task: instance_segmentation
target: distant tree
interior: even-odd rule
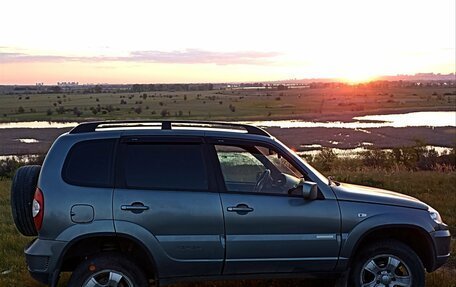
[[[160,113],[161,116],[164,117],[168,116],[169,115],[169,111],[167,109],[163,109]]]
[[[102,93],[102,86],[101,85],[97,85],[93,88],[93,92],[96,93]]]
[[[46,112],[47,116],[51,116],[53,113],[54,112],[50,109],[49,108]]]
[[[83,112],[78,109],[78,107],[74,107],[73,110],[73,114],[77,116],[78,117],[80,117],[81,116]]]
[[[108,112],[110,112],[114,111],[114,107],[112,105],[108,105],[103,108]]]
[[[58,114],[64,114],[65,112],[65,111],[64,107],[61,106],[57,108],[56,111]]]
[[[57,86],[54,86],[50,88],[53,93],[60,93],[62,91],[61,87]]]
[[[25,111],[25,109],[21,106],[19,106],[17,110],[18,113],[24,113]]]

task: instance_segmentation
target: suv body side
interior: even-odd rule
[[[328,185],[326,179],[310,166],[298,158],[285,146],[271,137],[220,131],[180,130],[159,131],[151,130],[137,130],[115,131],[61,135],[52,146],[43,165],[38,184],[44,195],[44,223],[38,237],[25,251],[29,269],[36,279],[54,285],[57,280],[66,252],[81,239],[93,237],[114,236],[132,238],[142,246],[152,261],[158,278],[167,279],[200,276],[222,277],[240,274],[272,273],[344,272],[364,237],[378,229],[390,227],[412,227],[422,231],[427,238],[432,259],[427,268],[432,270],[443,264],[450,254],[446,243],[449,239],[449,232],[429,219],[429,214],[425,206],[406,207],[393,201],[382,204],[356,200],[341,188]],[[199,138],[208,164],[207,170],[209,177],[214,178],[208,189],[199,191],[132,189],[117,181],[110,187],[83,187],[69,184],[63,180],[61,173],[67,156],[72,147],[79,142],[90,140],[115,139],[117,143],[113,152],[114,164],[119,165],[125,144],[122,140],[142,137]],[[216,141],[230,143],[230,141],[260,144],[274,148],[288,159],[312,181],[317,185],[322,198],[308,202],[302,198],[283,196],[227,193],[212,146]],[[228,212],[228,208],[240,203],[252,205],[254,212],[247,214]],[[123,205],[131,205],[139,201],[149,209],[139,214],[121,209]],[[86,222],[74,221],[80,211],[83,218],[90,217]],[[122,178],[117,166],[115,175],[117,179]],[[288,214],[283,218],[273,218],[278,214]],[[168,222],[180,231],[171,230]],[[91,219],[89,210],[94,210]],[[146,215],[154,217],[152,222]],[[192,218],[188,214],[197,215]]]

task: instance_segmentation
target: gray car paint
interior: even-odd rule
[[[49,261],[44,269],[29,265],[30,271],[53,274],[58,271],[66,248],[81,238],[109,234],[132,237],[143,245],[155,260],[160,278],[208,275],[326,271],[343,271],[359,240],[368,231],[385,225],[414,226],[432,234],[436,234],[437,224],[430,219],[426,204],[409,197],[387,191],[345,184],[339,186],[329,185],[327,179],[273,137],[269,137],[235,132],[199,130],[174,130],[134,129],[102,131],[78,134],[64,134],[55,141],[47,155],[37,185],[43,191],[45,204],[43,225],[38,237],[25,251],[28,258],[47,256]],[[140,190],[125,190],[109,188],[92,188],[75,186],[65,183],[61,177],[61,170],[68,151],[77,142],[91,139],[118,138],[131,135],[166,136],[198,136],[224,139],[247,140],[270,144],[291,158],[294,164],[316,183],[324,198],[312,201],[297,197],[237,194],[210,192],[179,192]],[[76,223],[72,218],[71,210],[74,205],[90,206],[94,211],[90,222]],[[139,199],[151,208],[140,214],[122,211],[119,207]],[[227,211],[227,207],[239,204],[249,204],[255,211],[244,215]],[[438,232],[439,236],[449,236],[448,232]],[[84,219],[88,214],[80,214]]]

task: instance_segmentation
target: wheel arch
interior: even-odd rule
[[[159,275],[157,265],[154,257],[150,250],[139,240],[127,234],[105,233],[93,233],[91,234],[86,234],[75,238],[68,243],[63,250],[56,267],[58,271],[54,273],[53,281],[56,282],[60,273],[66,271],[73,271],[77,265],[88,257],[97,254],[105,252],[118,252],[122,254],[128,254],[131,259],[138,264],[139,267],[142,268],[148,277],[157,280]],[[147,253],[147,257],[143,255]]]
[[[427,270],[431,270],[435,263],[435,250],[433,242],[429,233],[424,229],[418,226],[409,224],[390,224],[373,227],[369,230],[359,237],[351,249],[348,264],[350,266],[360,250],[373,243],[373,242],[388,239],[395,239],[409,246],[418,256]]]

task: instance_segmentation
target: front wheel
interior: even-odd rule
[[[425,274],[423,265],[420,259],[414,251],[409,247],[401,242],[392,240],[390,241],[384,241],[375,243],[362,250],[356,258],[353,267],[350,278],[350,286],[363,287],[425,287]]]
[[[72,274],[68,284],[69,287],[94,287],[98,286],[127,287],[145,287],[149,286],[147,278],[142,270],[133,262],[118,254],[99,254],[80,263]]]

